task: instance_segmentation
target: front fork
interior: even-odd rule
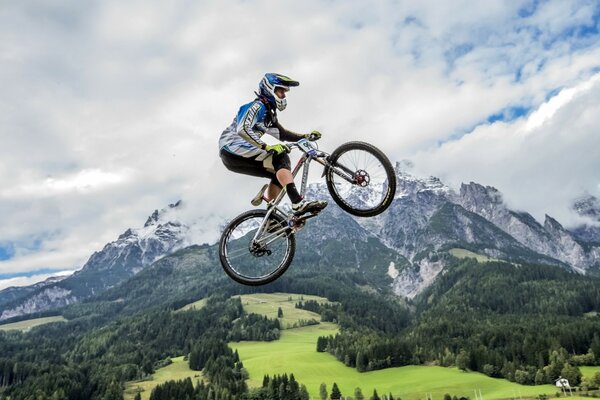
[[[340,164],[333,166],[329,160],[329,156],[324,160],[320,158],[316,159],[316,161],[323,165],[324,168],[321,177],[325,177],[329,169],[334,173],[339,176],[343,179],[352,184],[356,183],[355,171],[353,171],[346,167]]]

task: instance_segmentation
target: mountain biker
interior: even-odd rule
[[[291,202],[293,212],[298,215],[308,212],[320,210],[327,206],[327,202],[315,200],[311,201],[304,200],[298,191],[294,183],[288,153],[290,149],[287,145],[280,143],[268,145],[260,139],[266,133],[282,141],[295,142],[304,138],[317,141],[321,136],[321,132],[313,131],[309,134],[297,134],[282,127],[277,118],[277,110],[283,111],[287,106],[286,93],[293,87],[299,86],[299,82],[283,75],[267,72],[259,84],[259,91],[255,93],[257,97],[252,102],[241,106],[231,125],[224,130],[219,139],[220,157],[228,170],[235,172],[253,176],[271,178],[266,193],[267,200],[275,199],[284,186]],[[260,191],[257,196],[259,202],[264,192]]]

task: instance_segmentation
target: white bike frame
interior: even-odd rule
[[[310,162],[313,160],[324,166],[323,177],[329,168],[336,174],[351,183],[355,183],[354,172],[342,166],[332,166],[328,159],[329,154],[319,150],[312,143],[306,139],[302,139],[297,142],[289,145],[290,148],[298,148],[304,153],[294,168],[292,172],[294,179],[301,168],[303,168],[301,189],[300,194],[304,195],[307,185]],[[264,237],[261,236],[265,228],[266,223],[273,212],[277,212],[289,222],[291,216],[286,212],[279,205],[286,193],[285,186],[274,200],[268,201],[263,192],[263,199],[267,204],[267,213],[253,238],[252,243],[258,243],[264,247],[276,240],[281,234],[289,230],[289,226],[284,227]],[[260,242],[257,238],[261,238]]]

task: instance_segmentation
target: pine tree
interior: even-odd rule
[[[303,383],[300,388],[299,395],[299,400],[309,400],[310,397],[307,389],[305,385]]]
[[[376,389],[374,389],[373,396],[371,396],[370,400],[381,400],[377,393]]]
[[[360,387],[356,387],[354,392],[354,396],[355,400],[364,400],[365,398]]]
[[[278,309],[278,318],[283,318],[283,312],[280,306]]]
[[[590,351],[594,354],[596,361],[597,364],[600,364],[600,336],[597,335],[599,334],[594,334],[590,348]]]
[[[356,367],[359,372],[362,372],[367,370],[368,363],[368,359],[365,353],[364,353],[360,351],[357,353],[356,360]]]
[[[321,400],[326,400],[327,398],[328,393],[327,392],[326,385],[325,383],[321,383],[319,392]]]
[[[278,394],[278,398],[281,400],[283,400],[287,398],[286,393],[286,387],[285,383],[281,382],[281,383],[279,386]]]
[[[338,384],[334,382],[333,384],[332,391],[330,397],[331,400],[337,400],[341,399],[342,395],[337,385]]]
[[[122,400],[123,398],[121,385],[117,382],[113,381],[110,385],[108,389],[103,398],[105,400]]]
[[[317,352],[324,352],[326,349],[327,345],[327,341],[326,337],[319,336],[317,342]]]
[[[459,354],[457,355],[456,360],[456,366],[461,370],[465,371],[467,370],[469,366],[470,358],[468,354],[465,350],[461,350]]]
[[[289,388],[293,398],[297,398],[298,396],[299,389],[299,385],[297,381],[296,381],[293,373],[291,373],[289,381]]]
[[[580,381],[581,383],[582,374],[578,367],[565,363],[563,368],[561,371],[561,376],[569,381],[569,386],[574,386],[579,385]]]

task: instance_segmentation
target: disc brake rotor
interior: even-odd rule
[[[367,187],[370,183],[370,177],[366,170],[359,170],[354,173],[354,177],[353,177],[356,184],[362,187]]]

